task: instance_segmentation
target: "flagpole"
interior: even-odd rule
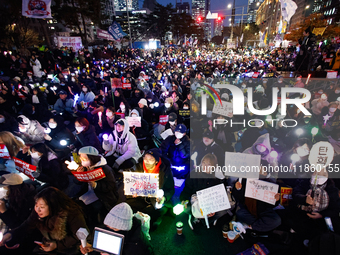
[[[131,31],[129,19],[129,15],[128,4],[128,0],[126,0],[126,7],[127,15],[128,27],[129,31],[130,43],[130,47],[132,50],[132,44]]]

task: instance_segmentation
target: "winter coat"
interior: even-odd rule
[[[78,142],[76,142],[77,147],[91,146],[95,147],[100,153],[102,150],[102,149],[100,145],[100,142],[96,134],[94,126],[90,125],[87,131],[82,131],[82,132],[78,134],[76,134],[76,137]]]
[[[38,172],[36,179],[42,182],[47,183],[59,189],[63,189],[67,187],[68,183],[67,173],[63,171],[60,162],[56,156],[53,153],[49,152],[47,157],[42,157],[39,161],[37,167],[37,174]],[[27,163],[32,164],[32,159],[30,155],[27,154],[29,153],[23,154],[21,150],[16,157],[20,159]]]
[[[91,167],[88,171],[94,170],[95,169],[102,168],[103,171],[106,177],[95,182],[98,184],[94,190],[94,192],[98,198],[103,204],[107,211],[109,211],[116,205],[119,198],[118,190],[116,184],[115,177],[114,179],[113,171],[111,167],[107,165],[107,160],[103,157],[101,157],[101,159],[96,165]],[[88,185],[89,184],[85,183],[82,190],[82,194],[86,193],[88,190]]]
[[[44,142],[44,138],[45,132],[44,134],[44,129],[37,120],[30,120],[30,123],[25,133],[29,135],[26,137],[25,135],[21,134],[20,138],[21,138],[26,142],[24,143],[33,144],[41,142]]]
[[[177,145],[173,144],[177,137],[173,136],[168,136],[162,143],[160,148],[163,156],[168,158],[170,161],[172,165],[178,166],[182,166],[188,164],[189,164],[190,150],[190,139],[186,136],[185,136],[181,139],[181,143]]]
[[[91,92],[87,92],[86,95],[84,92],[80,92],[82,93],[80,94],[78,102],[80,102],[84,101],[85,103],[89,103],[93,102],[95,98],[95,94],[94,93],[90,91]]]
[[[197,165],[201,165],[201,161],[206,154],[210,153],[215,155],[218,161],[218,165],[222,167],[223,166],[225,165],[225,160],[224,150],[214,141],[209,145],[207,146],[202,142],[199,143],[194,150],[197,151]]]
[[[87,228],[87,226],[83,215],[80,210],[74,210],[69,212],[61,211],[58,215],[53,217],[47,222],[46,218],[39,220],[38,214],[33,210],[29,218],[22,224],[17,228],[11,231],[12,237],[11,241],[7,242],[7,245],[11,247],[18,243],[20,243],[23,238],[33,232],[34,229],[38,229],[46,239],[55,241],[57,245],[57,251],[65,252],[69,249],[74,248],[78,248],[80,242],[76,235],[79,228]]]
[[[103,141],[103,149],[107,152],[106,156],[112,156],[118,157],[115,162],[120,165],[126,160],[133,158],[137,162],[141,156],[140,150],[138,146],[136,137],[129,131],[129,127],[128,123],[125,119],[121,119],[124,123],[124,129],[120,137],[115,129],[110,135],[107,141]]]
[[[65,111],[72,114],[73,112],[74,100],[72,99],[66,99],[65,102],[61,99],[59,98],[54,105],[54,110],[58,111],[57,112],[57,114],[63,113]]]
[[[30,61],[30,64],[33,70],[33,75],[36,77],[41,78],[42,76],[41,68],[41,64],[39,60],[37,59],[36,58],[34,62],[32,58]]]
[[[159,169],[159,189],[161,189],[164,191],[165,203],[166,204],[171,205],[171,199],[175,192],[174,183],[172,172],[170,166],[170,162],[166,159],[162,157],[161,158],[161,163]],[[139,163],[136,166],[136,170],[134,171],[144,173],[143,162],[142,158]],[[139,198],[144,199],[144,198],[139,197]]]

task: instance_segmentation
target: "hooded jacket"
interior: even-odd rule
[[[243,151],[243,153],[249,154],[260,155],[262,160],[266,160],[267,162],[271,164],[278,165],[277,159],[270,157],[271,147],[270,141],[270,137],[269,133],[266,133],[258,138],[252,146]],[[263,153],[259,152],[256,147],[258,146],[256,145],[261,145],[265,147],[266,149]]]
[[[31,143],[36,144],[34,143],[44,142],[44,138],[45,132],[44,134],[44,129],[37,120],[29,120],[29,123],[27,129],[25,133],[28,134],[28,137],[22,134],[21,137],[25,142],[26,143]]]
[[[120,121],[124,121],[124,129],[120,137],[116,129],[111,133],[107,141],[103,140],[103,149],[107,152],[106,156],[110,156],[112,155],[119,158],[116,159],[116,164],[120,165],[126,160],[133,158],[137,162],[140,157],[142,156],[139,149],[136,137],[129,131],[129,124],[125,119],[121,119],[116,122]]]

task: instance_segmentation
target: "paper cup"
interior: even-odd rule
[[[223,238],[228,238],[228,231],[223,231],[222,229]]]
[[[228,237],[227,238],[230,243],[233,243],[235,239],[236,235],[233,231],[228,231],[228,235],[227,233]]]
[[[177,233],[178,235],[182,235],[183,225],[183,223],[182,222],[178,222],[176,223]]]

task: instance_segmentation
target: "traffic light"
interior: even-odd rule
[[[202,17],[200,16],[198,16],[197,21],[199,23],[202,21]]]
[[[217,19],[218,23],[219,22],[222,20],[221,16],[218,16]]]

